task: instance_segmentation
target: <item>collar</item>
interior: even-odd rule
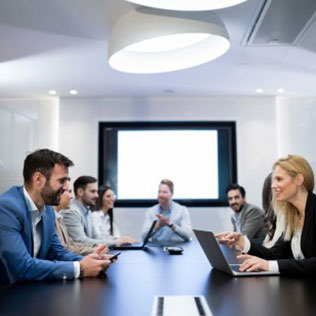
[[[75,204],[83,215],[87,215],[89,213],[90,209],[87,207],[81,202],[77,199],[74,199],[71,204]]]
[[[30,212],[38,212],[38,216],[42,216],[45,210],[45,205],[42,210],[39,210],[32,199],[29,194],[25,188],[25,186],[23,186],[23,192],[26,202],[28,208]]]
[[[54,210],[56,220],[57,219],[63,218],[62,217],[61,213],[60,215],[58,211]]]
[[[159,212],[161,213],[166,212],[164,213],[169,212],[171,212],[173,207],[173,201],[171,201],[171,203],[168,209],[169,210],[163,210],[160,205],[159,203]]]

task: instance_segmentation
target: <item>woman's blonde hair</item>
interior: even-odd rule
[[[303,185],[308,192],[312,192],[314,188],[314,176],[313,171],[310,165],[305,158],[297,155],[288,155],[287,157],[279,159],[275,162],[273,166],[273,171],[278,166],[285,170],[293,179],[299,174],[303,175],[304,179]],[[273,207],[276,212],[283,212],[285,217],[286,226],[285,235],[285,240],[290,240],[294,232],[298,229],[300,224],[299,219],[299,212],[297,208],[289,202],[285,202],[277,201],[273,192]]]

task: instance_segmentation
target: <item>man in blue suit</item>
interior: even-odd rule
[[[61,154],[47,149],[41,149],[30,154],[25,158],[23,171],[24,187],[12,187],[0,197],[0,285],[7,285],[18,281],[56,279],[96,276],[102,271],[106,270],[110,264],[111,256],[100,254],[105,248],[104,244],[98,247],[95,253],[85,257],[75,255],[63,248],[57,236],[54,225],[55,221],[54,211],[52,205],[58,205],[62,194],[68,186],[68,167],[73,166],[73,162]]]

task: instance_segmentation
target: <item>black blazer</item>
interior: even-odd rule
[[[305,216],[301,240],[301,249],[305,259],[298,260],[294,259],[291,249],[291,241],[284,241],[281,237],[275,245],[275,246],[269,249],[261,245],[251,242],[251,246],[249,254],[254,255],[269,260],[277,260],[280,273],[290,275],[310,275],[316,273],[316,195],[310,192],[308,195],[305,211]]]

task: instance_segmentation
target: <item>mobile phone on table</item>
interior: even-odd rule
[[[121,253],[122,252],[117,252],[117,253],[113,255],[110,259],[111,263],[112,262],[116,259],[118,258],[118,257]]]
[[[182,254],[183,250],[183,248],[181,247],[165,247],[165,250],[169,252],[169,254]]]

